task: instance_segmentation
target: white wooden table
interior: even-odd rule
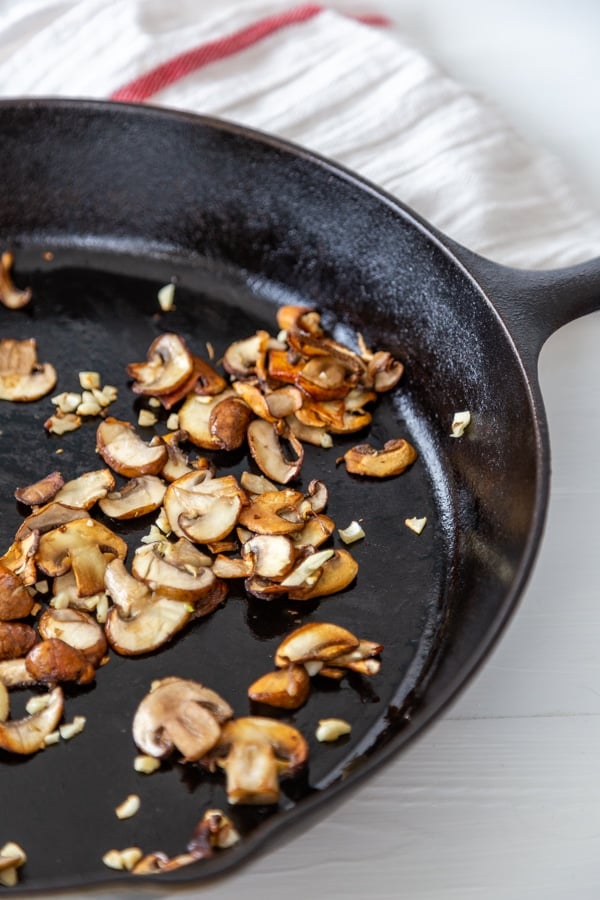
[[[541,382],[549,416],[553,457],[552,495],[545,537],[535,571],[515,618],[488,663],[450,711],[419,740],[308,832],[212,886],[173,893],[149,888],[144,897],[209,897],[213,900],[270,898],[405,898],[411,900],[596,900],[600,895],[600,357],[600,314],[568,326],[550,340],[541,357]],[[376,8],[393,16],[402,30],[458,79],[493,98],[525,135],[557,151],[569,166],[587,198],[600,205],[600,96],[597,71],[600,6],[595,0],[506,0],[484,4],[479,0],[376,0],[370,4],[339,1],[333,5],[346,9]],[[115,898],[114,889],[85,895]]]

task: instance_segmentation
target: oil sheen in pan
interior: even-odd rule
[[[299,488],[318,476],[330,489],[328,513],[340,528],[359,518],[367,537],[350,548],[360,567],[356,584],[342,594],[309,603],[247,600],[242,588],[233,588],[224,606],[205,619],[198,620],[167,647],[146,657],[130,660],[113,655],[92,686],[67,690],[65,717],[87,716],[83,734],[25,760],[0,754],[5,838],[21,842],[29,856],[22,888],[84,884],[113,877],[100,860],[108,848],[135,845],[173,855],[182,851],[205,807],[226,809],[243,835],[249,835],[265,822],[359,767],[362,759],[401,727],[404,704],[430,663],[444,620],[445,584],[453,555],[451,513],[438,472],[439,461],[429,448],[428,432],[411,403],[409,370],[395,393],[381,398],[368,439],[377,446],[391,437],[408,436],[420,453],[417,463],[400,477],[376,483],[351,477],[335,459],[366,435],[337,439],[331,451],[308,447]],[[35,294],[31,306],[17,314],[0,308],[0,330],[3,336],[37,338],[39,360],[53,362],[60,376],[56,391],[76,389],[79,370],[99,370],[103,383],[117,384],[119,396],[110,414],[135,422],[142,402],[129,391],[125,364],[144,358],[151,341],[164,330],[180,333],[196,353],[206,357],[206,342],[212,343],[217,361],[229,343],[262,328],[275,333],[275,305],[281,301],[311,303],[311,298],[285,295],[279,285],[247,281],[243,274],[206,264],[187,267],[178,261],[55,249],[53,261],[43,260],[40,248],[22,249],[18,255],[20,282],[30,284]],[[170,675],[193,678],[220,692],[241,716],[250,711],[246,690],[251,681],[271,668],[274,650],[285,633],[308,621],[334,621],[360,636],[384,643],[381,673],[371,680],[355,675],[338,684],[315,680],[309,702],[295,713],[282,715],[308,738],[311,754],[307,772],[282,784],[281,807],[228,807],[221,778],[173,761],[149,778],[134,773],[131,722],[136,706],[153,679]],[[64,437],[47,436],[42,424],[52,410],[49,397],[30,405],[0,405],[0,531],[3,548],[9,545],[22,516],[13,498],[14,487],[33,481],[57,467],[67,479],[97,467],[94,420]],[[352,723],[352,734],[331,745],[318,744],[314,736],[319,718],[341,717]],[[220,473],[240,474],[248,465],[246,453],[211,453]],[[118,822],[113,809],[132,791],[141,795],[141,811],[129,822]],[[153,520],[152,516],[132,524],[109,523],[134,548]],[[157,303],[157,290],[172,277],[176,278],[175,309],[163,315]],[[427,526],[419,537],[404,526],[405,517],[427,516]],[[324,321],[341,340],[351,338],[325,317]]]

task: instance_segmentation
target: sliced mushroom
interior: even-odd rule
[[[113,602],[120,616],[125,619],[135,617],[147,606],[151,599],[151,590],[147,585],[127,572],[122,559],[116,558],[109,563],[106,567],[104,583],[106,590]]]
[[[184,475],[196,470],[208,470],[212,473],[212,464],[207,460],[201,457],[190,462],[188,457],[180,447],[180,443],[188,440],[188,433],[182,429],[177,429],[179,430],[163,435],[162,439],[167,449],[168,458],[161,472],[162,477],[169,482],[173,482]]]
[[[54,501],[63,505],[88,510],[99,500],[106,496],[115,486],[115,480],[111,471],[106,468],[87,472],[80,476],[65,483],[55,496]]]
[[[277,649],[275,656],[275,664],[279,667],[286,667],[292,663],[305,663],[310,661],[327,662],[356,649],[359,645],[359,639],[346,629],[335,624],[324,622],[310,622],[296,629],[284,638]]]
[[[309,307],[297,305],[284,305],[278,308],[276,316],[277,323],[279,328],[288,331],[298,331],[318,337],[323,336],[323,331],[320,324],[320,315],[314,307]]]
[[[10,700],[8,690],[3,681],[0,680],[0,723],[7,721],[10,711]]]
[[[403,364],[397,360],[387,351],[378,351],[372,355],[367,364],[367,372],[364,380],[367,385],[373,386],[377,393],[388,391],[395,387],[402,376],[404,369]]]
[[[195,681],[172,677],[160,679],[138,705],[133,722],[133,738],[137,746],[143,753],[156,758],[168,757],[175,749],[182,754],[186,761],[197,761],[208,753],[218,741],[222,725],[233,715],[233,711],[227,702],[215,692]]]
[[[240,477],[240,483],[243,489],[250,495],[256,495],[264,493],[268,491],[277,491],[278,489],[275,484],[263,476],[244,471]]]
[[[248,425],[252,417],[252,410],[240,397],[230,396],[215,405],[210,414],[208,423],[211,436],[216,442],[220,449],[231,450],[239,448],[245,442]]]
[[[45,504],[52,500],[64,484],[64,480],[60,472],[54,471],[40,480],[23,488],[17,488],[14,492],[15,499],[28,506],[35,506]]]
[[[280,534],[255,534],[251,539],[244,543],[242,550],[242,555],[253,559],[253,572],[264,578],[280,581],[290,573],[294,565],[296,554],[293,542],[288,536]]]
[[[220,540],[226,537],[234,528],[245,499],[245,495],[234,476],[226,476],[219,478],[206,478],[203,472],[194,472],[181,478],[169,485],[164,498],[164,508],[173,532],[180,537],[186,537],[198,543],[206,543]]]
[[[291,665],[283,669],[278,669],[262,676],[252,683],[248,689],[248,696],[250,700],[283,709],[298,709],[306,702],[310,691],[310,677],[304,665]]]
[[[321,671],[321,674],[327,675],[335,677],[335,673],[330,672],[331,666],[335,669],[349,669],[364,675],[373,675],[379,672],[381,664],[374,657],[381,653],[383,649],[383,645],[372,641],[364,640],[360,640],[358,646],[350,651],[339,655],[328,661],[327,669]]]
[[[183,339],[178,335],[171,333],[164,333],[155,339],[148,350],[146,363],[132,363],[127,366],[127,374],[135,380],[132,389],[134,393],[159,397],[163,394],[167,394],[175,390],[193,374],[194,368],[194,360]]]
[[[25,586],[21,578],[7,567],[0,565],[0,621],[6,621],[24,618],[30,614],[34,603],[33,598]]]
[[[23,658],[0,661],[0,680],[7,688],[24,687],[36,684],[36,679],[27,671],[25,657],[21,657]]]
[[[29,586],[34,584],[37,580],[37,571],[35,561],[40,535],[38,530],[27,532],[21,539],[18,532],[14,542],[0,559],[0,565],[11,571],[21,579],[24,585]]]
[[[133,576],[148,585],[150,589],[180,600],[194,601],[206,596],[215,586],[216,576],[210,567],[211,559],[198,551],[185,539],[181,539],[175,544],[165,541],[155,542],[136,549],[132,564]],[[179,554],[172,548],[180,548]]]
[[[104,498],[99,501],[99,507],[106,516],[119,520],[127,520],[145,515],[157,509],[161,506],[166,490],[166,484],[158,477],[151,474],[134,478],[118,490],[107,494]]]
[[[283,387],[269,392],[265,395],[265,399],[270,415],[277,419],[284,419],[288,416],[296,412],[302,407],[303,401],[303,396],[301,391],[297,388],[290,385],[286,385]]]
[[[232,386],[236,394],[245,402],[255,415],[270,422],[275,422],[277,418],[270,410],[267,402],[265,394],[258,385],[248,381],[235,381]]]
[[[108,416],[99,426],[97,430],[97,450],[108,466],[123,476],[130,478],[143,475],[157,475],[162,469],[168,458],[166,447],[160,438],[153,438],[150,443],[146,443],[140,438],[131,424]]]
[[[343,457],[348,473],[371,477],[382,478],[398,475],[405,471],[417,458],[417,453],[410,443],[404,439],[394,439],[386,442],[382,450],[377,450],[368,444],[357,445],[346,452]]]
[[[110,645],[119,655],[136,656],[154,651],[172,639],[189,622],[194,608],[178,600],[158,595],[151,595],[146,603],[129,618],[123,618],[118,608],[113,606],[109,611],[105,625],[105,634]]]
[[[358,571],[358,565],[348,551],[341,549],[334,551],[333,555],[325,561],[314,583],[311,578],[303,585],[293,586],[288,589],[288,597],[293,600],[307,600],[325,596],[340,592],[350,585]]]
[[[79,596],[84,597],[98,593],[104,589],[104,575],[107,562],[116,557],[124,559],[127,552],[127,546],[124,540],[100,523],[87,517],[73,520],[41,536],[36,557],[38,567],[48,576],[58,576],[72,568],[76,579]]]
[[[85,655],[96,668],[107,652],[107,642],[102,628],[90,614],[84,611],[72,609],[49,609],[44,610],[37,625],[42,639],[59,638]]]
[[[335,529],[335,522],[327,516],[322,514],[318,514],[308,518],[302,530],[289,535],[297,551],[300,551],[309,547],[315,549],[322,545],[333,533]]]
[[[26,339],[21,341],[5,338],[0,341],[0,400],[7,400],[15,402],[27,402],[39,399],[51,391],[56,384],[57,376],[54,367],[49,363],[39,364],[37,360],[37,348],[35,339]]]
[[[41,641],[30,650],[25,659],[27,671],[40,683],[75,682],[79,684],[87,684],[95,678],[95,668],[84,653],[59,638],[53,637]]]
[[[226,580],[240,578],[248,578],[253,574],[254,565],[251,558],[243,559],[236,557],[228,557],[222,554],[218,554],[214,560],[212,570],[215,575]]]
[[[298,509],[304,498],[302,494],[291,489],[287,488],[282,490],[267,491],[254,497],[248,506],[241,510],[238,523],[255,533],[268,535],[287,534],[299,531],[303,528],[305,519]]]
[[[31,288],[19,289],[15,286],[12,277],[11,272],[14,261],[14,257],[12,252],[6,251],[0,255],[0,303],[6,307],[13,310],[22,308],[30,302],[32,295]]]
[[[55,730],[62,716],[64,703],[62,689],[56,686],[49,694],[48,703],[42,710],[32,715],[19,720],[10,720],[0,724],[0,747],[10,752],[25,755],[34,753],[45,747],[45,738]]]
[[[223,366],[228,373],[235,376],[244,378],[254,374],[261,355],[264,351],[266,342],[270,338],[266,331],[258,331],[254,336],[233,342],[227,349],[223,357]]]
[[[299,420],[296,413],[286,417],[286,424],[292,434],[293,434],[300,440],[306,443],[325,449],[330,449],[333,445],[333,440],[324,425],[318,427],[306,425]]]
[[[218,741],[209,755],[209,766],[217,765],[226,771],[226,786],[228,801],[232,804],[276,804],[279,799],[279,777],[296,774],[308,759],[308,745],[299,731],[290,725],[268,718],[250,716],[231,720],[223,725]]]
[[[296,455],[295,461],[287,460],[284,456],[279,435],[275,426],[262,419],[256,419],[248,425],[247,436],[250,451],[259,468],[269,479],[285,485],[298,476],[302,466],[304,452],[301,444],[292,432],[288,434],[288,440]]]
[[[29,625],[19,622],[8,622],[4,621],[0,623],[0,660],[7,660],[25,656],[34,645],[37,639],[35,630]]]
[[[23,541],[35,533],[41,535],[76,519],[87,518],[86,510],[63,504],[56,501],[52,501],[34,512],[24,519],[16,533],[15,541]]]
[[[217,450],[222,448],[219,439],[212,434],[210,426],[212,414],[216,407],[225,400],[236,396],[232,390],[227,389],[217,395],[208,396],[193,394],[189,395],[179,411],[179,426],[188,433],[188,440],[200,448]]]

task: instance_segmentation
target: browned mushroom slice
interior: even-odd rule
[[[37,573],[35,557],[39,543],[39,531],[35,530],[26,533],[24,537],[19,537],[18,532],[14,542],[0,559],[0,565],[11,571],[20,578],[25,586],[33,585],[37,580]]]
[[[79,596],[84,597],[98,593],[104,589],[104,575],[107,562],[114,557],[124,559],[127,552],[127,545],[124,540],[116,535],[102,524],[87,517],[73,520],[41,536],[36,557],[38,567],[48,576],[58,576],[72,568],[76,579]]]
[[[108,466],[120,474],[129,478],[146,474],[156,475],[161,471],[167,460],[167,450],[160,438],[153,438],[150,443],[146,443],[139,436],[131,423],[109,417],[98,426],[96,444],[97,450]]]
[[[45,504],[52,500],[64,484],[64,480],[60,472],[54,471],[40,480],[23,488],[17,488],[14,492],[15,499],[28,506],[35,506]]]
[[[94,666],[98,666],[105,655],[107,650],[107,643],[103,630],[93,617],[84,611],[72,609],[55,609],[49,608],[44,611],[39,619],[38,626],[40,636],[44,639],[59,638],[85,655]]]
[[[197,682],[174,677],[167,677],[154,684],[149,694],[144,697],[137,708],[133,722],[133,738],[137,746],[144,754],[160,759],[168,756],[177,749],[187,761],[196,761],[206,755],[217,743],[221,730],[221,725],[233,715],[233,711],[227,702],[215,692]]]
[[[357,445],[346,452],[343,457],[348,472],[359,475],[379,478],[383,478],[398,475],[405,471],[417,458],[417,453],[410,443],[404,439],[394,439],[386,442],[382,450],[377,450],[368,444]]]
[[[278,669],[262,676],[252,683],[248,689],[248,696],[250,700],[283,709],[298,709],[306,702],[310,691],[310,676],[304,666],[292,664],[284,669]]]
[[[288,589],[279,583],[272,580],[264,578],[258,575],[253,575],[245,581],[244,586],[246,593],[261,600],[269,601],[287,595]]]
[[[325,561],[315,581],[311,584],[311,578],[303,585],[293,586],[288,589],[288,597],[293,600],[307,600],[325,596],[340,592],[350,585],[358,571],[358,565],[348,551],[342,549],[334,551],[332,557]]]
[[[237,557],[228,557],[222,554],[218,554],[214,560],[212,570],[215,575],[226,580],[240,578],[247,578],[252,575],[254,566],[252,559],[241,559]]]
[[[11,272],[14,261],[14,255],[10,252],[6,251],[1,254],[0,261],[0,303],[10,309],[20,309],[27,305],[31,299],[32,293],[30,288],[22,289],[18,289],[13,283]]]
[[[39,750],[44,748],[46,737],[55,730],[62,716],[64,703],[62,688],[56,687],[48,694],[48,703],[42,710],[32,715],[19,720],[10,720],[0,724],[0,747],[10,752],[25,755],[34,753]]]
[[[373,387],[375,391],[379,393],[391,390],[399,381],[403,374],[404,368],[403,364],[397,360],[387,351],[376,351],[368,361],[366,374],[363,378],[364,383]]]
[[[302,406],[304,398],[302,393],[298,388],[291,385],[285,385],[284,387],[268,392],[265,396],[265,401],[271,416],[277,419],[284,419],[288,416],[298,411]]]
[[[320,315],[314,308],[310,307],[295,305],[283,305],[277,309],[276,319],[279,329],[287,331],[300,331],[320,338],[324,334],[320,324]]]
[[[166,485],[159,477],[151,475],[146,475],[131,479],[117,491],[111,492],[99,501],[99,507],[106,516],[119,520],[126,520],[142,516],[156,510],[161,506],[166,490]]]
[[[211,562],[210,558],[199,552],[185,539],[181,539],[175,544],[165,541],[155,542],[136,549],[132,564],[132,572],[133,576],[148,585],[150,589],[180,600],[194,601],[207,595],[215,587],[216,575],[210,568]],[[187,545],[189,549],[178,554],[171,549]],[[194,558],[195,553],[197,557],[193,564],[190,560]]]
[[[294,566],[296,553],[292,541],[289,537],[279,534],[256,534],[243,545],[242,551],[243,557],[250,557],[253,561],[254,566],[253,570],[256,575],[265,578],[280,581],[288,575]]]
[[[307,519],[306,523],[301,531],[293,533],[290,536],[297,551],[310,547],[315,549],[323,544],[333,533],[335,529],[335,522],[327,516],[322,514],[318,514]]]
[[[240,477],[240,484],[249,496],[261,494],[270,491],[277,491],[278,489],[275,484],[263,476],[244,471]]]
[[[249,381],[236,381],[231,385],[236,394],[245,402],[255,415],[270,422],[275,422],[278,417],[271,413],[264,393],[258,385]]]
[[[106,496],[115,486],[115,480],[111,471],[107,468],[87,472],[78,477],[67,482],[58,492],[55,498],[55,502],[68,506],[86,510],[91,508],[96,502]]]
[[[227,349],[223,357],[223,366],[229,374],[244,378],[254,374],[261,355],[265,349],[266,342],[270,338],[266,331],[258,331],[255,335],[232,343]]]
[[[16,533],[15,537],[16,541],[24,541],[34,533],[41,535],[76,519],[87,518],[87,514],[84,509],[75,507],[56,501],[52,501],[34,512],[24,519]]]
[[[197,543],[206,543],[223,539],[231,532],[235,525],[245,500],[245,496],[234,476],[226,476],[219,478],[206,478],[204,473],[193,472],[172,483],[167,489],[164,500],[164,508],[173,532],[180,537],[185,537]]]
[[[296,629],[284,638],[277,649],[275,656],[275,664],[279,667],[285,667],[292,663],[304,663],[312,661],[327,662],[356,649],[359,645],[359,639],[346,629],[333,623],[321,622],[310,622]]]
[[[350,651],[339,655],[328,661],[328,667],[334,667],[338,669],[349,669],[364,675],[373,675],[379,672],[381,664],[379,660],[373,658],[383,651],[383,645],[372,641],[361,639],[358,646]],[[330,673],[328,671],[320,673],[330,677]],[[334,672],[333,677],[337,677]]]
[[[213,367],[207,362],[198,357],[194,357],[195,371],[197,378],[194,388],[194,393],[202,395],[216,395],[222,393],[227,387],[227,381],[213,369]]]
[[[218,404],[227,399],[236,395],[232,390],[228,389],[217,395],[211,396],[202,396],[195,394],[190,394],[185,401],[179,412],[179,426],[186,431],[190,442],[202,448],[217,450],[222,448],[219,439],[212,434],[210,426],[212,412]]]
[[[299,531],[304,527],[304,518],[298,510],[304,499],[303,495],[297,491],[288,488],[281,490],[267,491],[254,497],[248,506],[241,510],[238,523],[255,533],[268,535],[287,534]]]
[[[287,484],[299,475],[304,457],[304,452],[301,444],[291,432],[288,437],[289,442],[296,456],[294,461],[287,460],[284,455],[279,435],[275,426],[261,419],[256,419],[248,425],[247,436],[249,447],[252,455],[259,468],[269,479],[282,484]]]
[[[190,620],[194,608],[178,600],[158,595],[151,595],[148,601],[129,618],[123,618],[118,608],[113,606],[109,611],[105,625],[105,634],[110,645],[119,655],[136,656],[154,651],[172,639]]]
[[[14,659],[26,655],[36,642],[37,638],[36,632],[31,626],[24,623],[23,622],[0,622],[0,660]]]
[[[135,380],[132,389],[135,393],[145,395],[158,396],[172,392],[190,377],[194,370],[194,363],[192,355],[181,337],[172,333],[164,333],[153,341],[147,353],[147,361],[143,363],[132,363],[127,366],[127,374]]]
[[[313,399],[325,401],[340,399],[344,398],[352,388],[354,381],[350,379],[345,364],[331,356],[315,356],[303,365],[297,375],[295,384]]]
[[[220,449],[231,450],[239,448],[245,442],[248,425],[252,417],[252,410],[240,397],[230,396],[215,405],[211,411],[209,418],[209,429],[211,436],[217,443]]]
[[[223,725],[218,742],[209,755],[210,765],[215,764],[226,771],[226,786],[228,801],[232,804],[273,804],[279,801],[279,777],[296,774],[308,759],[308,745],[299,731],[291,726],[273,719],[254,716],[250,716],[228,721]]]
[[[147,606],[151,599],[151,589],[144,583],[128,573],[122,559],[116,558],[109,563],[106,568],[104,582],[106,591],[112,600],[120,616],[125,619],[133,618]]]
[[[50,363],[39,364],[37,360],[37,349],[35,339],[26,339],[21,341],[5,338],[0,341],[0,400],[6,400],[16,402],[27,402],[39,399],[51,391],[56,384],[57,376],[54,368]]]
[[[54,637],[43,640],[30,650],[25,659],[26,667],[29,673],[40,683],[75,682],[79,684],[87,684],[95,678],[95,668],[85,654],[59,638]]]
[[[332,447],[333,443],[332,439],[324,425],[317,426],[307,425],[298,420],[297,413],[287,417],[285,421],[291,433],[295,435],[300,440],[311,445],[328,449]]]
[[[184,475],[193,471],[204,470],[209,470],[213,475],[212,464],[206,459],[201,457],[197,458],[190,462],[186,453],[181,449],[180,444],[188,439],[188,434],[184,429],[180,429],[162,436],[162,439],[167,449],[168,458],[161,472],[161,476],[169,482],[173,482]]]
[[[33,598],[25,586],[21,578],[6,566],[0,565],[0,621],[8,621],[24,618],[30,614],[34,603]]]

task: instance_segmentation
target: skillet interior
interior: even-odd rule
[[[88,714],[87,730],[76,740],[27,760],[0,758],[5,838],[20,841],[30,853],[23,889],[76,885],[113,877],[99,861],[106,848],[137,843],[147,849],[181,852],[204,807],[226,805],[221,781],[175,765],[147,780],[132,772],[131,716],[152,678],[172,674],[196,678],[219,690],[242,716],[249,710],[244,689],[268,667],[279,638],[299,620],[331,620],[385,644],[381,674],[369,682],[357,678],[339,686],[318,685],[306,706],[291,718],[310,740],[312,753],[308,775],[285,785],[281,810],[238,808],[233,816],[247,838],[241,846],[207,863],[171,874],[181,881],[218,872],[254,850],[271,830],[364,774],[422,728],[475,667],[514,604],[539,533],[545,487],[544,434],[539,431],[531,390],[498,315],[438,240],[404,210],[353,178],[303,154],[228,126],[150,110],[63,103],[0,105],[2,171],[13,188],[0,204],[3,244],[17,249],[17,280],[35,288],[35,304],[19,313],[0,310],[1,336],[38,338],[41,359],[53,361],[60,374],[59,390],[75,387],[80,369],[97,369],[121,390],[113,414],[134,420],[136,405],[123,372],[126,362],[143,358],[150,341],[162,330],[177,330],[199,351],[210,340],[219,354],[230,340],[273,325],[275,308],[281,301],[318,305],[338,336],[349,340],[360,330],[368,345],[389,349],[407,363],[401,390],[381,404],[368,440],[378,443],[400,434],[411,437],[420,452],[419,462],[399,479],[371,485],[351,478],[334,464],[336,456],[358,439],[336,441],[336,450],[308,452],[301,484],[318,475],[331,487],[330,514],[340,526],[363,517],[367,540],[351,548],[361,567],[357,584],[343,595],[309,605],[249,603],[235,590],[225,606],[163,651],[133,662],[113,657],[90,690],[72,692],[66,715]],[[0,535],[6,547],[22,516],[11,499],[13,489],[58,466],[68,478],[94,466],[94,424],[60,440],[48,438],[41,427],[51,408],[47,399],[28,406],[0,405]],[[353,722],[352,738],[324,748],[312,738],[318,718],[337,715]],[[157,317],[156,289],[174,275],[177,279],[177,310]],[[132,789],[142,796],[142,811],[130,822],[117,823],[113,808]],[[462,440],[449,439],[449,425],[457,409],[471,409],[474,423]],[[419,538],[404,528],[405,516],[428,515],[428,526]],[[216,462],[237,473],[247,465],[241,456]],[[131,529],[132,547],[150,523]]]

